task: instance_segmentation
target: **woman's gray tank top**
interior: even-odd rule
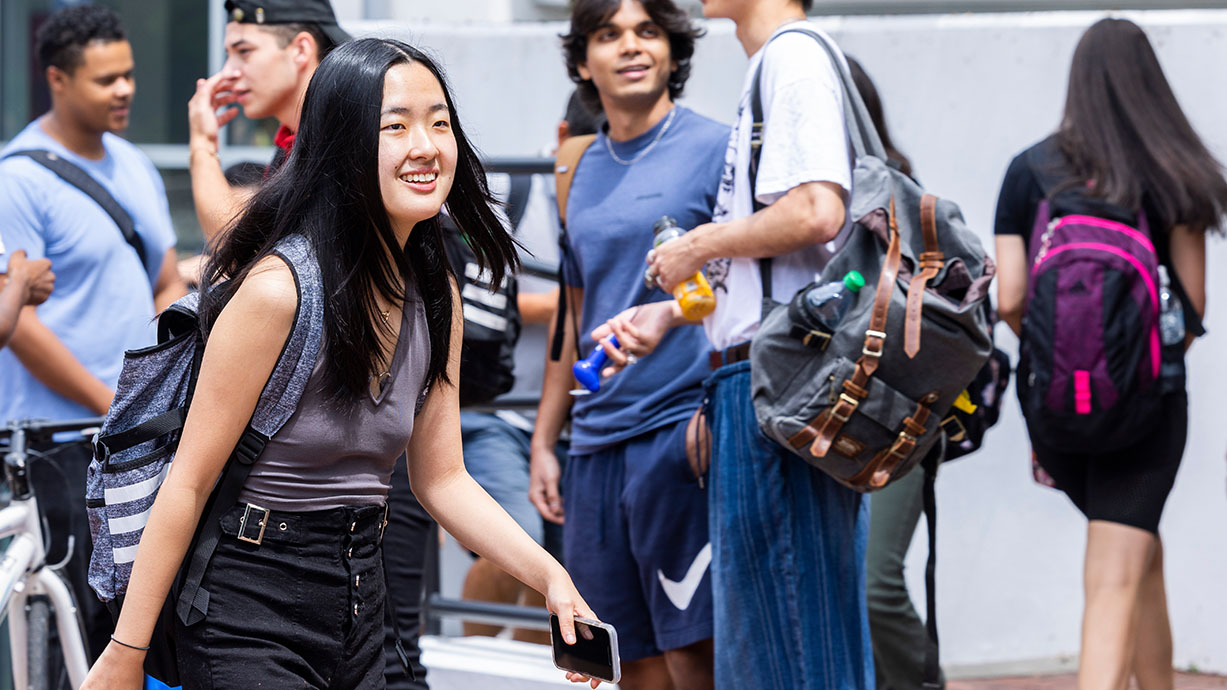
[[[272,510],[298,512],[325,510],[348,506],[381,504],[385,501],[396,460],[404,452],[412,434],[416,405],[424,387],[430,356],[430,341],[424,306],[415,284],[408,284],[401,328],[381,398],[364,395],[346,411],[327,403],[323,383],[323,364],[328,353],[321,350],[296,411],[267,445],[252,469],[238,500]]]

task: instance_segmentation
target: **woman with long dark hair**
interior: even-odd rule
[[[249,208],[220,239],[206,267],[200,313],[207,336],[203,362],[175,461],[157,496],[142,538],[114,638],[87,677],[86,688],[142,688],[143,652],[212,488],[248,421],[291,330],[299,304],[294,274],[273,248],[292,235],[304,236],[318,259],[324,293],[320,352],[298,407],[253,466],[235,509],[267,510],[260,545],[225,529],[201,584],[211,601],[205,621],[176,629],[180,671],[186,688],[288,687],[383,688],[385,595],[379,548],[389,478],[398,455],[407,451],[413,492],[447,532],[543,594],[573,640],[572,616],[593,616],[564,571],[467,475],[462,461],[457,387],[463,322],[456,287],[444,252],[438,217],[444,204],[496,285],[516,262],[514,244],[495,214],[478,157],[464,135],[452,97],[436,64],[422,52],[397,41],[366,39],[341,45],[321,63],[306,93],[296,144],[284,167],[255,195]]]
[[[996,219],[999,314],[1022,339],[1018,384],[1036,462],[1089,520],[1084,578],[1085,599],[1078,687],[1082,690],[1124,690],[1131,675],[1147,690],[1173,687],[1171,632],[1167,613],[1159,519],[1180,463],[1187,435],[1184,350],[1202,330],[1205,301],[1205,234],[1220,227],[1227,200],[1223,170],[1203,144],[1179,106],[1144,31],[1128,20],[1104,19],[1084,34],[1074,54],[1064,118],[1056,133],[1013,159],[1002,185]],[[1132,414],[1134,422],[1092,432],[1094,421]],[[1066,303],[1083,305],[1083,310],[1064,311]]]

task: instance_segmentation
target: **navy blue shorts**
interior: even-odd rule
[[[662,654],[712,637],[711,546],[708,536],[707,494],[691,471],[685,453],[686,419],[590,454],[571,454],[564,475],[566,526],[563,532],[566,565],[581,595],[599,617],[617,629],[621,659],[631,661]]]

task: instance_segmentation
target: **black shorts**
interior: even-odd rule
[[[226,690],[249,687],[378,690],[385,687],[384,630],[386,595],[380,544],[385,513],[382,505],[298,513],[270,512],[259,546],[237,538],[242,507],[237,506],[221,517],[222,535],[201,585],[210,594],[205,620],[193,626],[177,625],[178,660],[184,690]],[[252,512],[244,536],[258,538],[260,512]]]
[[[1188,410],[1187,392],[1182,391],[1165,396],[1163,406],[1163,417],[1152,434],[1127,450],[1109,454],[1068,453],[1045,445],[1042,439],[1031,438],[1037,461],[1088,519],[1107,521],[1131,526],[1156,533],[1162,512],[1180,464],[1187,438]]]

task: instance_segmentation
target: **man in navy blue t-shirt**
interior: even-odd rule
[[[681,227],[693,227],[711,220],[730,129],[673,103],[686,81],[697,32],[673,2],[627,0],[610,8],[607,2],[580,0],[573,5],[570,33],[563,38],[568,69],[590,109],[603,111],[608,123],[576,165],[566,206],[563,279],[569,293],[564,357],[548,362],[532,447],[532,499],[547,520],[561,523],[565,516],[564,555],[577,588],[598,614],[618,629],[624,688],[668,687],[671,679],[680,687],[711,687],[712,612],[707,497],[697,466],[688,461],[686,431],[702,399],[701,383],[708,372],[708,343],[701,327],[674,329],[652,356],[602,383],[599,393],[572,399],[570,366],[577,346],[587,355],[596,345],[586,334],[626,308],[673,298],[659,289],[645,287],[643,256],[653,247],[653,224],[663,216],[673,217]],[[561,493],[566,499],[565,513],[559,495],[559,469],[554,447],[568,410],[572,413],[571,450]]]

